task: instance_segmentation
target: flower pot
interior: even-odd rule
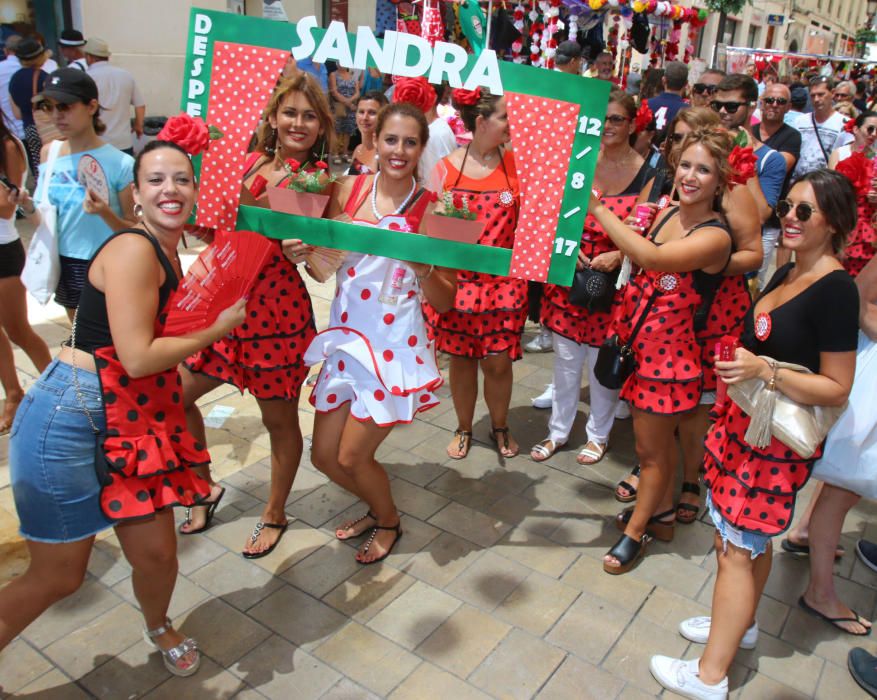
[[[281,187],[268,186],[267,195],[271,210],[313,218],[322,218],[329,200],[329,194],[304,193]]]
[[[427,235],[435,238],[471,244],[477,244],[485,226],[484,222],[440,215],[431,213],[426,213],[423,218],[424,227]]]

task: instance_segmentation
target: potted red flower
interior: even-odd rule
[[[470,196],[457,192],[445,191],[441,197],[441,205],[432,213],[425,214],[423,223],[426,234],[431,237],[471,244],[476,244],[480,238],[484,228],[484,223],[476,219],[476,213],[470,209]]]
[[[267,186],[267,193],[271,210],[313,218],[322,218],[329,200],[328,188],[334,183],[336,178],[330,173],[328,164],[320,159],[312,165],[308,163],[302,164],[294,159],[288,159],[282,164],[287,173],[276,186]]]

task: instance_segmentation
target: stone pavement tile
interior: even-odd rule
[[[406,648],[412,650],[425,639],[461,605],[459,600],[419,580],[385,607],[367,623],[370,628]]]
[[[681,559],[672,553],[673,543],[665,543],[652,541],[643,560],[632,572],[634,577],[675,592],[685,597],[694,599],[708,579],[709,573],[696,564]]]
[[[540,700],[569,700],[573,698],[580,700],[611,700],[617,697],[624,687],[625,681],[621,678],[617,677],[598,667],[572,656],[567,656],[561,665],[555,672],[536,697]]]
[[[327,691],[340,679],[340,675],[321,661],[302,649],[275,635],[268,639],[232,666],[228,670],[269,699],[278,700],[317,698]]]
[[[389,700],[490,700],[490,697],[463,681],[425,661],[389,696]]]
[[[200,534],[188,536],[178,536],[177,541],[177,554],[179,565],[179,570],[182,575],[189,575],[197,571],[208,563],[216,559],[228,550],[210,538]]]
[[[56,603],[45,612],[22,633],[23,637],[38,648],[42,648],[78,629],[108,610],[118,605],[121,601],[120,597],[91,578],[86,580],[76,593]]]
[[[264,499],[255,497],[253,493],[248,492],[231,485],[231,484],[224,480],[220,485],[226,489],[216,513],[220,513],[225,507],[231,505],[242,511],[246,511],[260,504]]]
[[[483,512],[500,499],[507,495],[507,491],[500,486],[486,482],[482,477],[462,475],[457,469],[449,468],[443,474],[428,485],[428,489],[460,504]]]
[[[444,587],[445,591],[472,605],[488,612],[493,611],[532,572],[524,566],[500,556],[489,550],[485,551],[448,585]]]
[[[650,700],[656,697],[652,694],[644,692],[632,684],[627,684],[617,697],[617,700]]]
[[[222,481],[223,485],[230,485],[246,493],[250,493],[270,481],[270,465],[260,461],[225,477]]]
[[[485,515],[477,511],[457,503],[451,503],[427,521],[431,524],[461,537],[483,547],[489,547],[494,544],[512,527],[508,524]]]
[[[638,614],[641,617],[678,636],[678,626],[682,621],[692,617],[710,615],[710,608],[678,594],[667,588],[658,585],[648,597]]]
[[[512,524],[526,532],[548,539],[561,525],[564,519],[542,508],[538,500],[530,496],[524,496],[517,494],[508,494],[486,508],[485,513],[505,522]]]
[[[484,550],[471,542],[455,535],[437,530],[440,534],[432,540],[426,548],[410,557],[403,568],[407,573],[436,587],[443,588],[481,556]]]
[[[249,561],[235,553],[229,552],[204,566],[189,577],[193,582],[242,611],[248,610],[283,585],[282,581],[260,567],[256,567]]]
[[[511,698],[530,698],[537,692],[565,658],[563,651],[520,630],[512,630],[494,651],[469,678],[470,682],[496,697]]]
[[[356,562],[354,558],[352,548],[340,541],[333,539],[285,571],[280,577],[299,589],[316,597],[321,598],[345,580],[361,569],[361,565]]]
[[[487,614],[468,605],[463,605],[414,650],[421,656],[462,678],[466,678],[502,640],[511,628]]]
[[[261,623],[305,650],[311,650],[346,624],[346,618],[328,605],[288,585],[284,585],[281,589],[277,591],[248,611],[248,616]]]
[[[303,459],[295,477],[292,488],[286,502],[287,506],[305,496],[311,493],[316,489],[328,483],[328,478],[322,474],[313,469],[306,468]],[[269,480],[254,488],[250,492],[253,498],[266,503],[269,497],[271,484]],[[270,465],[270,458],[267,463]]]
[[[327,483],[317,488],[288,506],[288,513],[314,527],[319,527],[359,501],[356,497],[333,483]]]
[[[421,444],[407,451],[395,449],[381,458],[381,462],[389,474],[419,486],[425,486],[443,474],[448,469],[440,463],[447,459],[443,451],[437,456],[434,446],[430,443],[429,445]]]
[[[351,622],[314,650],[314,655],[338,670],[350,679],[383,697],[405,679],[421,663],[418,658],[396,644],[355,622]]]
[[[270,636],[271,632],[248,616],[218,598],[212,598],[191,610],[176,622],[178,630],[198,641],[200,649],[224,668],[228,667]]]
[[[534,570],[553,578],[560,578],[577,558],[579,553],[559,547],[551,541],[520,528],[513,528],[491,548],[494,552],[523,564]]]
[[[787,685],[800,692],[810,696],[814,693],[825,662],[823,658],[802,651],[783,641],[766,634],[760,634],[757,647],[753,650],[741,650],[737,653],[736,662],[746,666],[774,680]]]
[[[495,616],[504,621],[538,636],[544,635],[567,610],[580,594],[578,591],[538,572],[533,572],[510,593],[497,607],[493,612]]]
[[[416,579],[403,572],[384,564],[365,567],[324,596],[322,600],[349,617],[362,623],[368,621],[394,599],[415,583]]]
[[[394,501],[401,512],[409,514],[421,520],[426,520],[437,512],[448,503],[448,499],[424,488],[415,485],[403,479],[394,479],[391,484]]]
[[[150,700],[177,700],[181,698],[210,698],[210,700],[227,700],[237,696],[238,692],[247,688],[240,679],[231,673],[219,666],[208,658],[203,658],[197,673],[192,676],[184,678],[180,677],[172,677],[144,696]]]
[[[557,623],[545,639],[550,642],[564,648],[582,659],[598,665],[617,641],[632,618],[632,614],[593,595],[582,595],[577,600]]]
[[[117,539],[111,540],[97,540],[92,549],[88,564],[88,572],[105,586],[111,587],[131,574],[131,568],[118,545]]]
[[[398,568],[408,568],[407,563],[414,556],[422,552],[428,552],[431,548],[434,541],[443,531],[413,516],[402,513],[401,522],[403,536],[391,553],[385,560],[388,565]]]
[[[739,700],[804,700],[812,696],[800,692],[787,685],[780,683],[761,673],[757,673],[751,676],[749,680],[739,688]],[[842,697],[846,699],[851,700],[857,696],[854,695],[833,695],[834,698]]]
[[[775,553],[771,572],[765,587],[765,594],[790,606],[797,606],[797,599],[806,587],[809,576],[809,558]]]
[[[8,697],[29,698],[44,700],[89,700],[90,696],[75,683],[57,669],[52,669],[19,690],[17,695]]]
[[[602,563],[596,559],[585,556],[578,559],[564,574],[560,579],[562,583],[583,592],[593,594],[622,609],[632,613],[636,612],[654,589],[654,585],[631,577],[626,577],[621,586],[614,576],[606,575],[602,568]]]
[[[764,594],[759,601],[756,616],[760,630],[775,637],[779,637],[789,615],[790,607],[779,601]],[[709,608],[711,607],[715,576],[713,572],[697,597],[697,602]]]
[[[79,678],[94,668],[96,658],[103,656],[114,657],[142,638],[143,619],[139,611],[130,605],[124,603],[111,609],[44,648],[43,652],[55,665],[70,677]]]
[[[79,683],[97,698],[123,698],[140,697],[169,678],[170,674],[165,668],[160,654],[141,640],[120,654],[113,657],[103,655],[99,657],[100,665],[95,664],[96,668],[80,679]]]
[[[0,657],[0,677],[2,684],[3,692],[12,693],[27,685],[53,668],[51,663],[33,649],[23,639],[14,639],[4,650]]]
[[[840,666],[830,662],[826,662],[816,692],[814,696],[815,700],[834,700],[838,698],[844,698],[850,700],[866,700],[870,697],[853,679],[846,665]]]
[[[877,639],[873,639],[872,636],[858,637],[844,633],[828,623],[813,616],[796,606],[790,609],[789,615],[781,636],[781,639],[804,651],[826,659],[839,666],[846,667],[848,651],[853,647],[860,646],[872,653],[877,653]]]
[[[320,700],[381,700],[378,696],[365,689],[346,678],[342,678],[336,685],[320,698]],[[241,697],[237,696],[236,700]]]
[[[437,439],[438,435],[445,433],[442,429],[429,423],[415,419],[411,424],[398,426],[388,435],[384,442],[388,446],[405,450],[427,441],[431,444],[437,444],[442,438]]]
[[[210,597],[209,593],[183,576],[178,576],[168,611],[168,616],[173,620],[193,607]],[[120,582],[113,587],[113,591],[130,603],[134,607],[140,609],[134,594],[130,577]]]
[[[300,520],[291,520],[287,530],[273,552],[267,556],[250,561],[261,568],[277,576],[321,547],[332,539],[329,535],[308,525]]]
[[[623,678],[648,693],[658,693],[662,687],[653,678],[649,669],[649,660],[656,653],[680,659],[690,643],[679,635],[641,617],[635,617],[618,640],[603,663],[602,668],[619,678]]]
[[[242,468],[258,462],[271,454],[268,449],[236,436],[226,431],[220,431],[208,430],[207,441],[211,458],[211,475],[218,480],[222,480]]]

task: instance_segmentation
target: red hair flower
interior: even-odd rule
[[[846,120],[843,127],[845,132],[852,134],[854,130],[856,125],[855,120],[851,118]]]
[[[473,90],[468,90],[461,88],[454,89],[452,92],[453,101],[460,105],[469,106],[476,105],[480,100],[482,95],[480,87],[477,87]]]
[[[647,102],[644,99],[638,108],[634,122],[636,133],[640,133],[646,130],[653,120],[654,119],[654,115]]]
[[[217,140],[223,136],[222,132],[214,126],[209,126],[199,117],[193,117],[186,113],[183,113],[169,118],[158,134],[156,139],[173,142],[192,156],[196,156],[206,150],[211,140]]]
[[[755,166],[757,162],[757,158],[752,147],[742,147],[738,145],[734,147],[729,156],[729,163],[731,170],[731,175],[729,179],[729,183],[731,187],[744,184],[756,174]]]
[[[866,195],[870,189],[870,185],[873,174],[873,164],[862,152],[853,152],[849,157],[839,162],[836,167],[836,171],[842,174],[848,178],[856,191],[857,195],[860,199]]]
[[[425,113],[429,112],[436,103],[436,92],[424,76],[417,77],[407,77],[399,78],[396,83],[393,95],[393,103],[410,103]]]

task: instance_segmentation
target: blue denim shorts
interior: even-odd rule
[[[708,489],[706,500],[706,506],[717,530],[723,541],[725,551],[729,542],[736,547],[750,551],[752,560],[764,554],[772,538],[769,536],[746,532],[734,526],[724,518],[713,502]]]
[[[48,543],[70,542],[84,539],[112,526],[113,522],[104,516],[100,507],[100,488],[95,471],[96,437],[74,389],[71,366],[56,359],[47,368],[27,393],[16,414],[10,435],[9,458],[11,484],[22,536],[29,540]],[[82,397],[98,429],[104,432],[105,422],[98,375],[78,368],[77,371]]]

